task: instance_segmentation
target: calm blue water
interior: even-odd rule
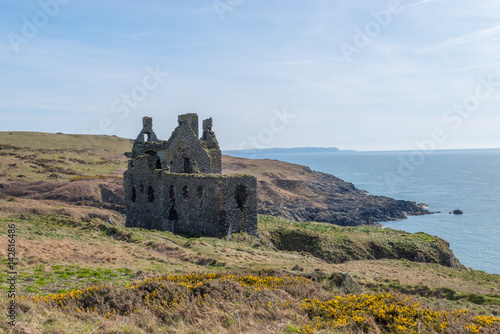
[[[454,253],[465,266],[491,273],[500,274],[500,150],[468,150],[434,151],[427,155],[421,152],[402,151],[397,152],[307,153],[256,153],[240,157],[257,159],[268,158],[306,165],[315,170],[332,174],[346,181],[351,182],[360,189],[366,190],[371,194],[388,196],[398,199],[410,200],[428,204],[429,210],[443,212],[432,215],[410,217],[406,220],[384,223],[387,227],[412,232],[422,231],[442,238],[448,241]],[[455,209],[463,210],[463,215],[448,214]]]

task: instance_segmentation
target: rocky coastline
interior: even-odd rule
[[[346,182],[330,174],[314,171],[305,166],[274,160],[255,160],[224,156],[222,169],[226,172],[243,172],[257,177],[258,183],[259,204],[258,209],[259,213],[278,216],[301,222],[307,221],[326,222],[344,226],[377,225],[382,222],[404,219],[411,215],[419,215],[432,214],[427,209],[425,204],[411,201],[399,200],[384,196],[369,195],[366,191],[358,189],[351,183]],[[265,172],[260,170],[264,168]]]

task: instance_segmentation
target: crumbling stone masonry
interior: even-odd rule
[[[178,125],[168,141],[159,140],[152,128],[152,117],[143,117],[143,128],[134,143],[132,151],[124,154],[130,159],[124,177],[126,212],[126,226],[176,232],[199,233],[215,236],[219,236],[242,231],[257,236],[257,183],[255,177],[246,175],[222,175],[221,153],[218,142],[212,129],[212,119],[203,120],[203,135],[199,138],[197,114],[185,114],[178,116]]]

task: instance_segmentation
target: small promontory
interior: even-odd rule
[[[351,183],[346,182],[330,174],[314,171],[305,166],[274,160],[264,159],[254,160],[227,156],[223,156],[223,172],[228,174],[245,173],[256,176],[258,181],[259,213],[278,216],[301,222],[307,221],[326,222],[344,226],[373,225],[380,222],[404,219],[409,215],[421,215],[430,213],[423,204],[381,196],[370,195],[365,191],[358,189]]]

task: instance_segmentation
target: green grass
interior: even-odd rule
[[[266,231],[270,234],[272,241],[278,249],[283,250],[301,252],[307,252],[316,257],[331,263],[338,263],[351,260],[391,258],[404,258],[411,260],[423,258],[426,262],[430,262],[446,264],[443,259],[443,253],[451,253],[446,242],[443,240],[424,233],[411,234],[406,232],[371,226],[343,227],[330,224],[312,222],[300,223],[270,216],[259,216],[259,231]]]
[[[130,283],[134,280],[134,275],[131,270],[126,268],[108,269],[81,268],[75,265],[50,265],[43,264],[32,266],[26,266],[20,271],[18,282],[19,286],[24,292],[31,293],[58,293],[67,291],[76,288],[84,288],[94,284],[103,284],[112,283],[121,285]],[[9,276],[2,272],[0,278],[3,282]],[[0,290],[6,290],[9,288],[5,285],[1,285]]]
[[[112,152],[118,152],[130,150],[130,140],[114,136],[92,135],[53,134],[51,133],[27,132],[19,132],[13,131],[11,132],[0,132],[0,144],[22,147],[28,147],[37,150],[78,150],[106,150]],[[64,155],[54,153],[53,157],[64,157]]]
[[[298,222],[292,221],[279,217],[265,215],[261,215],[259,218],[259,228],[265,229],[284,228],[297,228],[317,232],[321,234],[333,235],[338,236],[343,235],[347,236],[352,235],[369,238],[375,236],[389,237],[393,236],[399,239],[401,237],[417,241],[423,241],[431,243],[437,241],[437,238],[423,232],[413,233],[413,234],[388,228],[381,228],[377,226],[340,226],[332,224],[313,222]]]
[[[4,175],[8,180],[45,181],[57,181],[68,180],[76,175],[107,175],[127,165],[123,153],[130,150],[130,140],[111,136],[93,136],[24,132],[0,132],[0,154],[2,158],[0,162],[0,175]]]
[[[458,292],[450,288],[442,287],[444,288],[431,288],[425,285],[405,285],[398,282],[392,282],[389,280],[385,280],[378,284],[369,284],[365,287],[373,291],[380,292],[396,292],[409,295],[417,295],[422,297],[446,299],[450,301],[457,301],[464,300],[479,305],[493,305],[500,306],[500,295],[496,294],[487,294],[463,292]]]

